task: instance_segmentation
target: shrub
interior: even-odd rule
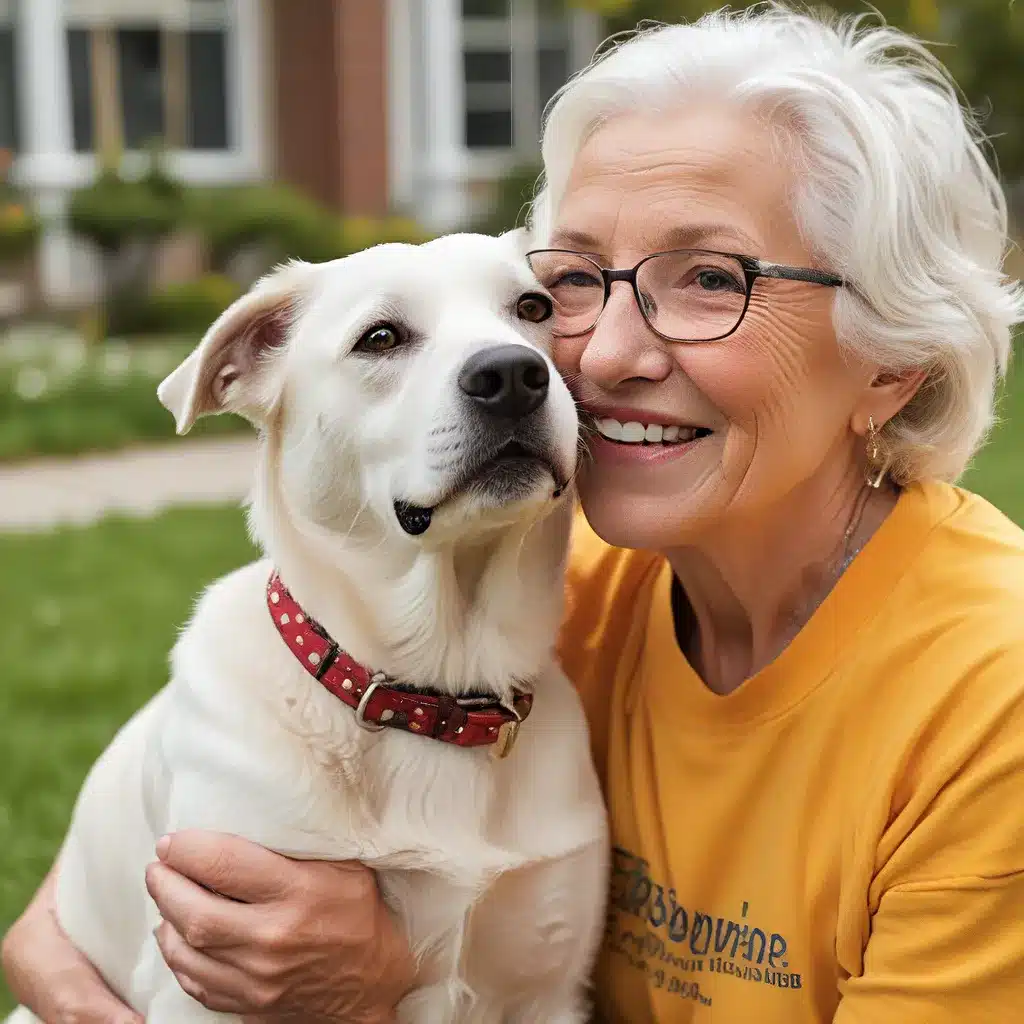
[[[534,191],[542,169],[538,166],[530,164],[515,168],[496,183],[493,202],[489,213],[481,220],[475,229],[490,234],[499,234],[525,224],[527,209],[534,196]]]
[[[41,230],[41,222],[21,192],[10,183],[10,173],[13,162],[13,153],[6,149],[0,149],[0,264],[19,261],[31,253],[36,246]]]
[[[73,193],[68,212],[69,223],[73,231],[94,243],[107,253],[116,252],[132,240],[156,241],[168,235],[182,222],[184,215],[184,192],[160,172],[152,173],[137,181],[126,180],[116,171],[106,170],[101,172],[94,183]]]
[[[353,253],[379,244],[391,242],[404,242],[418,244],[427,241],[434,236],[413,219],[399,216],[392,216],[381,219],[362,217],[352,217],[344,218],[341,225],[341,235],[345,254]]]
[[[172,285],[148,295],[142,295],[134,298],[123,297],[111,306],[108,327],[110,334],[125,336],[152,335],[201,335],[226,308],[242,293],[236,282],[220,274],[209,274],[188,282]]]
[[[197,191],[192,198],[190,220],[207,240],[212,268],[224,273],[239,253],[250,247],[262,248],[267,268],[287,258],[301,259],[311,262],[326,262],[382,242],[395,241],[421,242],[430,236],[412,219],[395,216],[382,218],[352,217],[343,218],[287,185],[278,183]]]
[[[338,219],[307,197],[285,185],[269,184],[204,190],[194,195],[190,219],[207,240],[212,268],[221,272],[226,270],[235,256],[245,248],[255,246],[265,249],[268,266],[289,257],[319,262],[345,254]]]
[[[68,222],[75,233],[93,242],[100,249],[103,283],[102,307],[97,314],[96,337],[117,328],[121,317],[143,302],[150,289],[158,244],[183,223],[186,209],[184,188],[165,172],[158,150],[152,149],[146,173],[139,180],[128,180],[113,168],[102,169],[95,182],[74,192],[69,205]]]
[[[0,200],[0,263],[8,263],[18,261],[30,254],[36,246],[41,230],[40,220],[29,207],[13,195],[1,195]]]

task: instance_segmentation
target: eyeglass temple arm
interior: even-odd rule
[[[820,284],[825,286],[842,287],[846,282],[841,278],[829,273],[808,268],[794,268],[758,260],[754,268],[759,275],[769,278],[781,279]]]

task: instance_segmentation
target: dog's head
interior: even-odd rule
[[[265,277],[216,321],[196,350],[160,385],[159,394],[183,434],[200,415],[226,411],[240,413],[279,440],[279,473],[290,503],[317,524],[346,534],[373,523],[408,537],[425,534],[435,541],[517,520],[554,502],[573,475],[577,456],[576,406],[549,358],[550,301],[528,269],[516,234],[498,237],[451,235],[422,245],[382,245],[325,265],[293,263]]]

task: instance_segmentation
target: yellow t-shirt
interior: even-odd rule
[[[1024,533],[982,499],[949,486],[933,483],[910,487],[795,640],[775,661],[726,697],[706,689],[677,646],[671,609],[671,570],[661,557],[607,547],[580,519],[575,528],[562,661],[585,701],[612,822],[614,849],[608,924],[596,977],[599,1011],[607,1024],[825,1024],[1009,1024],[1024,1020]]]

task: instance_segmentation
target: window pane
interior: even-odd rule
[[[564,48],[553,49],[543,48],[538,53],[538,79],[539,97],[542,108],[567,80],[570,74],[570,62],[568,50]]]
[[[464,17],[508,17],[510,10],[510,0],[462,0],[462,12]]]
[[[466,144],[469,149],[484,148],[508,148],[512,147],[513,123],[511,110],[496,111],[466,111],[465,127]]]
[[[11,25],[0,26],[0,147],[17,151],[19,144],[19,131],[16,86],[17,80],[13,29]]]
[[[188,147],[195,149],[219,150],[228,149],[227,95],[226,80],[226,40],[224,31],[194,31],[187,33],[188,61]]]
[[[122,29],[117,32],[120,70],[120,87],[123,115],[125,144],[127,148],[141,148],[151,141],[164,136],[164,106],[161,33],[156,29]]]
[[[91,55],[88,31],[81,29],[71,29],[67,33],[74,147],[77,152],[90,152],[94,147],[94,137],[91,68]]]
[[[465,88],[465,109],[471,111],[509,110],[513,109],[513,94],[511,84],[506,82],[503,83],[468,83]]]
[[[496,82],[507,83],[511,81],[511,54],[507,51],[488,51],[484,52],[470,52],[464,53],[464,66],[465,82],[470,83],[492,83]]]

